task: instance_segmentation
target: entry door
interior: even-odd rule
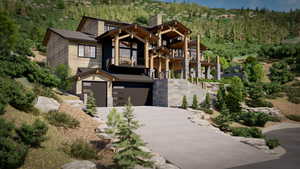
[[[107,82],[89,81],[83,81],[82,84],[82,88],[83,92],[81,93],[89,95],[93,94],[94,97],[96,101],[96,106],[99,107],[106,107],[107,105]]]
[[[153,105],[152,104],[152,83],[141,83],[123,82],[117,82],[113,83],[113,100],[114,106],[123,106],[127,104],[128,103],[128,99],[130,96],[132,105],[137,106]]]

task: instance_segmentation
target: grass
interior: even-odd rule
[[[68,162],[72,161],[72,158],[70,157],[61,150],[62,146],[64,142],[64,137],[62,133],[58,131],[56,127],[49,125],[49,129],[46,136],[48,139],[44,142],[41,144],[41,148],[34,149],[30,149],[30,150],[27,156],[24,165],[19,169],[49,169],[58,168],[62,165]],[[17,110],[10,106],[6,106],[6,112],[2,117],[8,120],[12,121],[18,126],[22,125],[22,123],[32,123],[37,119],[43,119],[39,116],[35,116],[29,113],[25,113],[21,111]],[[45,123],[47,123],[48,124],[46,120]]]

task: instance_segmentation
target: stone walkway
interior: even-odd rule
[[[134,107],[136,117],[144,126],[137,131],[148,144],[147,146],[155,152],[162,154],[166,159],[183,169],[217,169],[230,168],[252,164],[276,159],[276,157],[254,148],[239,142],[231,137],[216,131],[214,128],[197,126],[187,119],[191,112],[175,108],[153,107]],[[98,108],[99,112],[103,113],[105,117],[111,108]],[[118,110],[122,110],[122,108],[118,108]]]

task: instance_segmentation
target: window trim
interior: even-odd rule
[[[85,58],[96,59],[97,57],[97,46],[95,45],[79,44],[77,46],[77,56],[80,58]],[[95,57],[91,57],[85,56],[85,49],[86,46],[91,47],[95,47]],[[79,56],[79,46],[83,46],[84,47],[83,50],[83,54],[84,56]]]

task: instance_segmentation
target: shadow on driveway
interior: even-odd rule
[[[265,133],[268,137],[269,138],[277,138],[280,142],[281,146],[286,149],[287,153],[280,157],[279,159],[268,161],[247,165],[236,167],[230,168],[233,169],[299,169],[300,167],[300,128],[289,128],[291,129],[286,129],[276,130],[269,132]]]

